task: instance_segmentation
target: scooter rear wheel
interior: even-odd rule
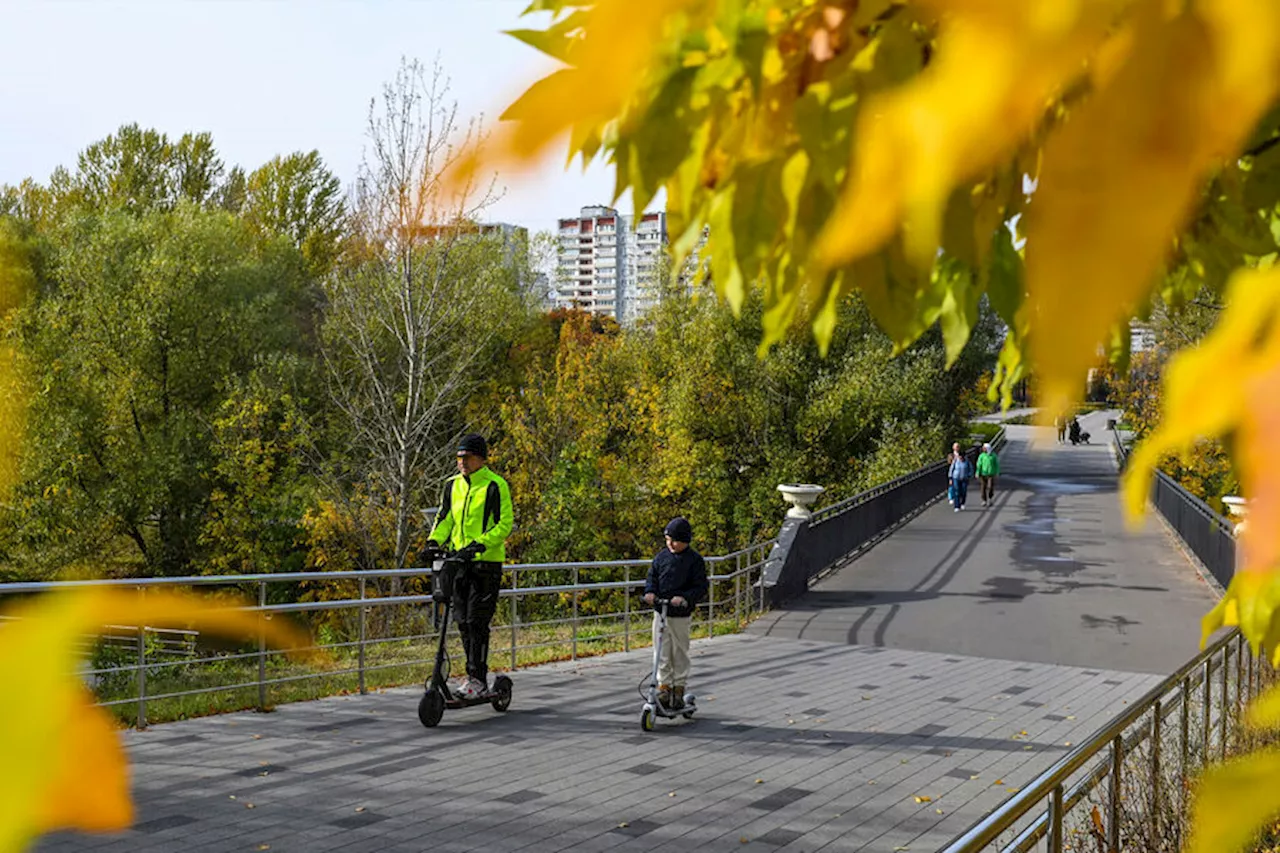
[[[493,696],[491,704],[495,711],[504,712],[508,709],[512,699],[513,685],[511,679],[504,675],[495,677],[493,689]]]
[[[418,711],[419,719],[423,726],[429,728],[434,727],[441,721],[445,708],[445,700],[443,694],[435,688],[430,688],[424,694],[420,701]]]
[[[643,730],[647,732],[652,732],[654,729],[654,712],[648,708],[642,711],[640,723]]]

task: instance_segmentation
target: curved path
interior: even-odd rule
[[[1120,512],[1117,475],[1102,414],[1085,417],[1085,428],[1099,439],[1089,446],[1059,445],[1051,429],[1010,425],[994,506],[983,509],[974,481],[966,510],[957,513],[943,500],[816,586],[800,600],[757,621],[751,629],[765,635],[981,656],[992,658],[1166,674],[1195,654],[1199,640],[1199,619],[1211,606],[1216,596],[1184,556],[1171,533],[1155,518],[1149,518],[1140,532],[1128,531]]]
[[[425,731],[416,720],[417,690],[404,689],[290,705],[269,714],[232,714],[125,732],[139,813],[136,827],[118,836],[51,835],[35,847],[40,851],[344,851],[700,851],[926,851],[936,849],[1032,778],[1195,651],[1197,620],[1212,596],[1155,521],[1141,535],[1122,533],[1112,464],[1106,446],[1031,451],[1038,431],[1014,427],[996,508],[955,513],[937,504],[815,588],[794,606],[761,619],[749,633],[694,643],[694,680],[702,699],[698,718],[641,733],[636,685],[649,668],[646,650],[518,672],[512,711],[500,716],[485,707],[449,713],[439,728]]]

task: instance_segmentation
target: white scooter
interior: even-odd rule
[[[649,732],[654,731],[656,717],[671,719],[679,717],[690,719],[696,712],[696,696],[692,693],[685,693],[683,706],[679,708],[668,708],[660,702],[658,692],[658,674],[663,642],[666,634],[669,599],[657,599],[659,623],[658,632],[653,651],[653,668],[646,686],[642,681],[641,695],[645,700],[641,716],[641,726],[644,731]]]

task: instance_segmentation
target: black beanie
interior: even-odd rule
[[[464,435],[458,443],[457,450],[457,454],[470,453],[487,459],[487,445],[485,439],[478,434],[472,434]]]
[[[674,541],[690,543],[692,538],[692,530],[689,522],[684,517],[677,517],[669,522],[664,531],[664,535],[669,537]]]

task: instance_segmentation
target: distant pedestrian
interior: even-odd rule
[[[945,460],[947,464],[948,478],[948,499],[953,508],[955,504],[956,492],[954,481],[951,476],[951,466],[957,458],[961,456],[960,446],[958,442],[952,444],[953,445]]]
[[[984,507],[990,506],[994,501],[995,480],[999,473],[999,461],[996,453],[992,451],[989,443],[983,443],[982,451],[977,460],[976,471],[981,483],[981,492],[982,502]]]
[[[1067,430],[1067,420],[1065,416],[1060,414],[1055,417],[1055,426],[1057,433],[1057,439],[1059,443],[1065,443]]]
[[[966,502],[968,481],[972,476],[972,467],[964,454],[960,452],[957,443],[956,448],[956,455],[949,467],[949,476],[955,490],[954,512],[962,511]]]

